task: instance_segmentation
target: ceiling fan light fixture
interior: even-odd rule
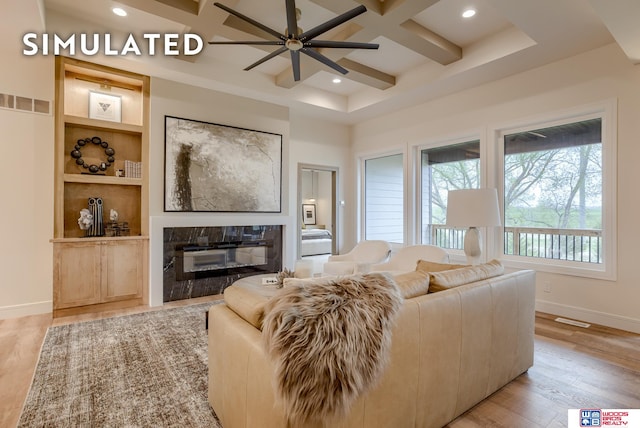
[[[296,39],[288,39],[285,43],[285,47],[290,50],[293,51],[297,51],[303,48],[304,46],[302,42],[300,40]]]
[[[467,19],[472,17],[476,15],[476,10],[472,8],[466,8],[462,13],[462,17]]]

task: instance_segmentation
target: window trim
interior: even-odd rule
[[[501,212],[504,213],[504,135],[511,134],[537,128],[550,127],[599,117],[602,121],[602,218],[603,252],[603,263],[597,265],[571,261],[536,258],[504,254],[504,225],[495,232],[495,253],[499,255],[505,266],[512,268],[529,269],[545,272],[613,281],[617,278],[617,174],[616,166],[617,152],[617,99],[605,101],[547,114],[526,120],[516,121],[493,128],[496,168],[496,186],[499,190],[499,201]]]

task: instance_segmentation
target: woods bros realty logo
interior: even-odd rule
[[[190,33],[182,34],[168,33],[164,34],[156,33],[146,33],[138,37],[130,33],[123,43],[115,43],[112,39],[111,34],[87,33],[72,34],[65,37],[54,34],[44,33],[40,34],[34,33],[25,33],[22,40],[24,45],[23,54],[27,56],[42,55],[59,55],[63,53],[73,56],[79,53],[89,56],[103,54],[108,56],[145,55],[153,56],[159,54],[167,56],[187,55],[189,56],[196,55],[203,50],[203,40],[199,35]]]
[[[568,412],[568,428],[593,427],[619,427],[640,428],[640,409],[570,409]]]

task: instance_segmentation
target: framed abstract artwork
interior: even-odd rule
[[[282,139],[282,135],[273,133],[169,116],[165,116],[165,136],[164,211],[169,212],[281,212]]]

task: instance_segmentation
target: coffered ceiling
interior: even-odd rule
[[[315,115],[346,123],[353,123],[529,69],[614,42],[618,43],[631,62],[640,63],[640,2],[635,0],[408,0],[297,0],[296,5],[302,11],[298,25],[306,31],[362,3],[368,11],[322,35],[322,40],[339,40],[380,44],[379,50],[321,49],[323,54],[350,71],[344,77],[319,62],[301,55],[301,80],[294,81],[288,51],[248,71],[242,70],[278,47],[271,46],[207,45],[197,57],[134,57],[116,60],[120,66],[156,76],[289,106],[310,115]],[[274,40],[272,36],[215,6],[212,0],[85,0],[44,0],[46,31],[64,34],[75,32],[108,32],[121,35],[154,32],[198,33],[205,41]],[[225,5],[271,28],[284,31],[286,24],[285,0],[219,0]],[[474,18],[464,19],[460,15],[467,6],[477,11]],[[110,11],[114,6],[122,6],[129,14],[120,18]],[[113,63],[113,59],[91,58],[95,61]],[[336,76],[343,80],[339,85],[331,82]]]

